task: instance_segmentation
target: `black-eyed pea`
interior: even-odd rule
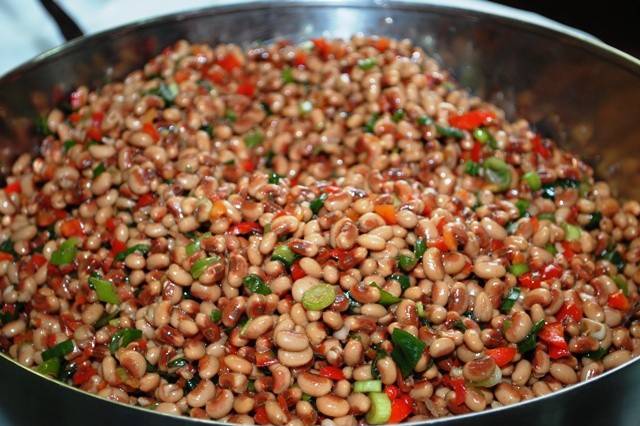
[[[216,390],[215,396],[206,403],[206,412],[209,417],[215,419],[219,419],[228,415],[233,407],[234,397],[233,392],[228,389],[222,389],[220,388]]]
[[[278,358],[281,364],[287,367],[299,367],[305,365],[313,359],[313,350],[309,347],[304,350],[297,352],[288,351],[283,349],[278,349]]]
[[[483,357],[467,362],[463,368],[463,375],[466,380],[473,382],[480,382],[489,379],[494,373],[497,366],[492,357]]]
[[[434,392],[433,385],[427,380],[423,380],[414,384],[412,388],[409,393],[411,397],[417,401],[424,401],[428,399],[432,396]]]
[[[224,361],[225,365],[232,371],[246,375],[249,375],[252,371],[253,368],[251,363],[243,358],[237,355],[230,354],[230,355],[225,356]]]
[[[520,311],[514,313],[511,318],[511,326],[503,332],[506,339],[510,342],[515,343],[519,342],[525,338],[531,330],[533,324],[529,315],[525,312]]]
[[[549,370],[551,364],[549,356],[547,353],[539,349],[536,349],[532,360],[533,374],[537,377],[541,377],[547,374]]]
[[[326,395],[316,399],[316,405],[319,412],[329,417],[335,418],[336,417],[341,417],[347,415],[349,412],[350,407],[348,402],[343,398],[333,395]]]
[[[201,380],[198,384],[186,397],[187,402],[190,407],[204,407],[208,401],[215,395],[215,386],[211,381],[207,380]]]
[[[210,379],[218,373],[219,367],[219,361],[217,356],[209,354],[199,360],[198,367],[198,372],[201,378],[205,380]]]
[[[486,280],[493,278],[498,278],[502,277],[506,274],[506,270],[504,266],[497,260],[493,260],[485,257],[480,257],[475,260],[474,265],[474,272],[477,276]]]
[[[334,418],[334,422],[336,426],[357,426],[358,422],[354,415],[347,415],[346,416],[338,417]]]
[[[521,397],[519,393],[516,388],[512,385],[508,383],[501,383],[494,389],[494,394],[497,400],[503,405],[509,405],[517,403],[521,401]]]
[[[395,383],[397,379],[397,368],[394,360],[390,357],[385,357],[377,360],[377,367],[380,373],[380,377],[383,384],[388,385]]]
[[[429,353],[431,357],[436,358],[442,357],[447,355],[451,353],[455,350],[455,343],[451,338],[447,337],[442,337],[433,341],[429,347]]]
[[[143,377],[146,372],[146,361],[143,355],[138,352],[134,350],[125,350],[117,354],[121,365],[134,377],[139,379],[139,378]]]
[[[463,337],[464,342],[468,349],[474,352],[478,353],[484,350],[484,345],[477,330],[472,329],[468,328],[470,329],[465,330]]]
[[[323,311],[322,314],[322,319],[324,323],[328,325],[331,329],[335,330],[339,330],[343,325],[343,319],[341,314],[337,312],[331,311]]]
[[[493,313],[493,306],[489,297],[483,290],[476,295],[473,311],[475,316],[479,322],[487,322],[491,320]]]
[[[383,317],[388,314],[388,312],[383,305],[372,303],[368,303],[370,304],[365,304],[361,306],[361,314],[364,315],[379,319]]]
[[[346,365],[351,366],[357,365],[361,362],[363,353],[363,347],[362,343],[358,340],[354,339],[350,339],[346,344],[344,348],[343,355],[343,359]]]
[[[316,321],[317,322],[312,322],[308,324],[305,328],[305,330],[311,344],[314,345],[319,345],[327,336],[327,332],[326,332],[324,324]]]
[[[444,279],[445,272],[444,267],[442,263],[442,256],[440,250],[432,247],[427,249],[423,256],[422,263],[423,270],[427,278],[433,281],[438,281]]]
[[[341,398],[347,398],[348,396],[351,392],[351,384],[348,380],[344,379],[337,381],[334,387],[333,393],[337,396]]]
[[[299,332],[291,330],[282,330],[277,332],[274,336],[275,343],[281,348],[286,350],[295,352],[297,351],[301,351],[309,347],[309,340],[305,332]]]
[[[525,386],[531,376],[532,367],[530,362],[525,359],[521,359],[516,365],[511,375],[511,379],[514,384],[520,386]]]
[[[168,402],[161,402],[156,406],[154,411],[155,411],[166,414],[176,415],[180,415],[182,414],[180,410],[177,406],[176,404]]]
[[[576,372],[569,366],[565,364],[561,363],[552,363],[550,367],[549,372],[555,379],[566,385],[575,384],[578,380]]]
[[[604,357],[602,362],[605,369],[606,370],[612,369],[625,363],[631,359],[631,353],[627,350],[621,349],[623,350],[618,350],[610,353]]]
[[[357,381],[368,380],[374,379],[373,378],[371,371],[371,366],[367,364],[354,368],[353,373],[353,379]]]
[[[272,315],[261,315],[261,316],[251,319],[243,330],[241,334],[243,338],[252,339],[256,339],[261,336],[268,332],[273,327],[274,321]]]
[[[462,345],[457,347],[455,352],[457,358],[466,363],[475,359],[479,356],[478,355],[477,353],[470,350],[464,345]]]
[[[246,414],[250,412],[254,409],[255,405],[255,398],[247,394],[237,395],[234,399],[233,406],[233,410],[237,413],[242,414]],[[252,418],[250,424],[253,424]]]
[[[140,379],[139,384],[139,388],[142,392],[146,392],[150,393],[158,387],[160,383],[160,375],[157,373],[147,373]]]
[[[484,410],[486,408],[487,402],[482,392],[477,390],[473,388],[467,388],[465,395],[465,403],[468,408],[472,411],[476,412]]]
[[[206,350],[204,342],[197,340],[187,340],[183,348],[184,354],[186,359],[191,360],[198,360],[206,355]]]
[[[432,302],[437,305],[442,306],[446,306],[447,302],[448,302],[449,298],[450,291],[449,286],[445,281],[436,281],[433,287],[432,292]]]
[[[584,366],[580,372],[580,381],[585,381],[595,377],[603,373],[604,372],[604,368],[602,364],[598,362],[593,362]]]
[[[355,415],[365,414],[370,410],[371,404],[369,397],[364,394],[360,393],[351,393],[347,399],[349,404],[351,408],[351,412]]]
[[[320,397],[328,394],[332,391],[333,382],[328,378],[311,373],[304,372],[298,375],[297,380],[298,385],[303,392],[314,397]]]
[[[282,426],[286,424],[287,420],[287,415],[280,406],[277,401],[271,400],[265,401],[265,410],[268,418],[270,422],[274,425],[278,426]]]

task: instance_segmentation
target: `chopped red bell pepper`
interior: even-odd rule
[[[154,203],[155,199],[154,197],[151,193],[147,193],[140,196],[136,204],[136,208],[142,208],[150,205]]]
[[[541,281],[537,273],[528,272],[518,277],[518,279],[520,286],[526,288],[531,289],[535,289],[541,287]]]
[[[115,231],[115,229],[119,223],[118,219],[114,218],[116,217],[111,217],[106,221],[105,225],[106,229],[110,231],[111,232]]]
[[[473,130],[480,126],[489,124],[496,119],[496,115],[490,111],[473,110],[461,115],[453,116],[449,118],[449,124],[454,127],[466,130]]]
[[[414,406],[414,401],[410,396],[405,394],[393,400],[391,404],[391,414],[387,422],[388,424],[400,423],[412,413]]]
[[[567,241],[563,241],[562,240],[561,245],[563,249],[563,254],[567,261],[571,262],[575,254],[572,247],[571,243]]]
[[[393,225],[397,223],[395,208],[392,204],[381,204],[374,206],[374,211],[380,216],[381,216],[388,225]]]
[[[556,318],[559,322],[563,322],[567,318],[572,318],[576,322],[580,321],[583,315],[582,310],[577,304],[570,302],[565,302],[560,309],[556,314]]]
[[[12,183],[7,185],[4,189],[5,193],[8,195],[15,193],[21,193],[22,191],[21,185],[20,181],[16,181]]]
[[[118,239],[117,238],[113,238],[111,242],[111,255],[115,258],[118,254],[126,249],[126,244]]]
[[[142,131],[147,134],[152,138],[154,142],[158,142],[160,139],[160,135],[159,133],[153,124],[149,122],[148,122],[143,125]]]
[[[509,364],[514,358],[517,352],[517,349],[512,347],[498,347],[500,348],[488,349],[487,348],[486,353],[489,357],[493,358],[497,365],[501,368]]]
[[[252,172],[255,170],[256,166],[256,165],[252,160],[248,159],[249,160],[245,160],[242,164],[244,170],[248,172]]]
[[[255,409],[255,413],[254,418],[255,422],[259,425],[265,425],[270,424],[270,421],[267,414],[266,409],[264,406],[260,406]]]
[[[492,252],[495,252],[501,250],[505,247],[505,243],[502,240],[492,239],[490,243],[490,247]]]
[[[240,222],[242,223],[235,224],[229,228],[229,232],[234,235],[245,235],[249,233],[262,233],[263,229],[259,223],[255,222]]]
[[[0,251],[0,261],[11,260],[13,260],[13,256],[9,253]]]
[[[374,43],[374,47],[381,52],[383,52],[387,50],[390,46],[390,44],[391,44],[389,39],[384,37],[379,37]]]
[[[532,143],[533,151],[541,156],[546,159],[549,159],[551,156],[551,152],[548,148],[543,145],[541,137],[537,135],[533,138]]]
[[[322,38],[317,38],[311,40],[319,54],[321,56],[324,58],[328,57],[331,53],[332,51],[332,47],[328,41],[326,39]]]
[[[628,298],[624,294],[621,290],[609,296],[608,301],[608,306],[623,311],[628,311],[631,306]]]
[[[207,79],[217,84],[222,84],[224,81],[224,72],[218,69],[209,69],[206,73],[206,75]]]
[[[187,69],[180,69],[174,73],[174,79],[177,83],[181,83],[189,79],[190,75],[190,71]]]
[[[399,396],[400,392],[397,386],[393,385],[387,385],[384,390],[384,391],[392,402],[394,400]]]
[[[100,128],[93,126],[87,129],[86,133],[87,139],[91,140],[98,141],[98,142],[102,140],[102,132]]]
[[[85,363],[79,366],[74,374],[73,373],[72,381],[74,385],[78,386],[83,384],[90,380],[97,372],[90,364]]]
[[[229,53],[217,61],[218,65],[224,69],[225,71],[230,72],[234,69],[241,66],[241,61],[237,58],[235,54]]]
[[[452,401],[454,405],[458,406],[463,404],[465,400],[466,394],[466,387],[464,379],[451,379],[449,375],[443,377],[442,382],[445,386],[455,391],[455,399]]]
[[[297,51],[295,55],[293,61],[294,66],[298,67],[307,65],[306,64],[307,57],[306,53],[305,53],[301,51]]]
[[[74,124],[76,124],[80,121],[82,117],[79,113],[75,112],[69,115],[69,121]]]
[[[47,263],[46,259],[43,255],[39,253],[34,253],[30,261],[31,264],[37,269],[38,269]]]
[[[562,273],[562,269],[558,266],[554,264],[550,264],[545,267],[542,274],[542,279],[546,281],[547,280],[556,279],[561,277]]]
[[[565,343],[564,345],[555,345],[553,344],[549,345],[548,350],[549,357],[552,359],[558,359],[566,357],[570,355],[570,352],[568,348],[568,344]]]
[[[562,323],[558,322],[553,322],[545,325],[540,331],[538,335],[540,339],[548,343],[553,344],[559,344],[566,343],[564,336],[564,327]]]
[[[105,115],[102,111],[96,111],[91,114],[91,118],[92,124],[96,127],[100,127],[101,124],[104,119]]]
[[[345,378],[343,371],[339,368],[332,366],[325,366],[319,370],[319,375],[329,378],[333,380],[344,380]]]
[[[244,96],[251,97],[254,95],[255,91],[255,86],[251,81],[247,80],[245,80],[238,85],[237,89],[237,93]]]
[[[292,278],[294,281],[302,278],[306,276],[306,274],[302,267],[300,265],[300,261],[296,261],[291,267],[291,274]]]
[[[67,238],[74,236],[78,236],[79,237],[84,236],[84,228],[81,221],[78,219],[72,219],[66,221],[62,223],[60,230],[62,235]]]
[[[255,356],[256,360],[256,365],[259,367],[264,367],[277,363],[278,361],[273,352],[271,351],[266,351],[264,352],[256,352]]]
[[[447,252],[450,250],[443,237],[440,237],[434,241],[430,241],[427,245],[430,247],[434,247],[439,249],[442,252]]]
[[[482,145],[480,142],[476,141],[473,146],[471,151],[471,155],[470,156],[471,160],[477,163],[481,161],[482,155]]]

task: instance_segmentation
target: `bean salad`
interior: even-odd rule
[[[606,182],[596,180],[589,166],[533,130],[525,120],[508,121],[503,111],[461,89],[437,62],[407,40],[355,36],[349,40],[315,39],[299,44],[283,41],[244,49],[230,44],[211,46],[180,41],[126,77],[93,90],[80,86],[70,94],[67,108],[53,109],[36,124],[43,137],[38,154],[23,154],[16,160],[0,194],[0,349],[26,367],[101,397],[161,412],[243,424],[303,426],[359,426],[416,421],[490,409],[541,396],[591,378],[628,361],[640,353],[640,323],[637,316],[640,250],[639,202],[616,199]]]

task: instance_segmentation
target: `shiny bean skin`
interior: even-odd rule
[[[332,395],[326,395],[320,397],[316,399],[316,405],[319,411],[323,414],[329,417],[339,417],[344,416],[348,414],[350,408],[349,404],[345,399]]]

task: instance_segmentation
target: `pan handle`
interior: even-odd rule
[[[44,7],[48,14],[52,17],[61,33],[67,41],[83,36],[84,33],[73,19],[53,0],[40,0],[41,5]]]

